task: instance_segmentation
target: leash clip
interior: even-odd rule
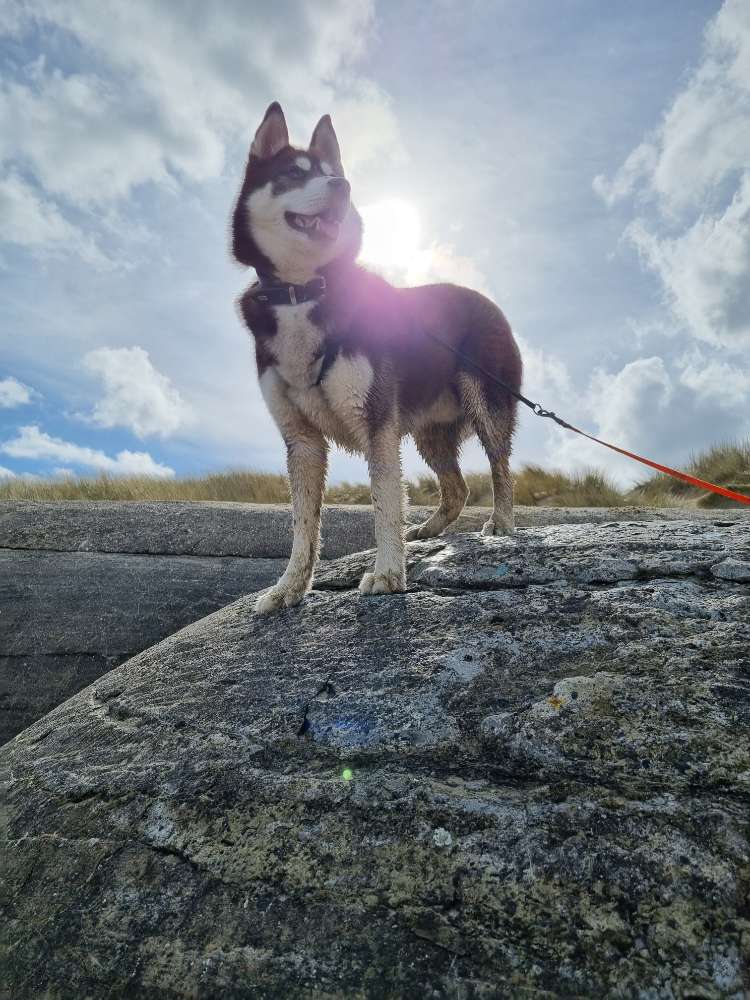
[[[535,403],[533,408],[533,412],[538,416],[543,417],[547,417],[555,419],[557,415],[552,411],[545,410],[539,403]]]

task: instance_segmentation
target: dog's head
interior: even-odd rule
[[[245,176],[233,216],[233,254],[239,262],[291,282],[307,281],[322,267],[341,257],[356,258],[361,240],[361,220],[350,200],[350,188],[343,171],[338,141],[329,116],[325,116],[318,122],[307,151],[290,146],[285,118],[279,103],[273,103],[268,109],[251,145]]]

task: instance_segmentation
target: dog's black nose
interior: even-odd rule
[[[342,196],[348,196],[350,189],[350,184],[344,177],[333,177],[328,179],[328,185],[338,194]]]

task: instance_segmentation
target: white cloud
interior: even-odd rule
[[[418,284],[447,281],[473,288],[489,295],[488,283],[481,269],[472,258],[458,253],[452,244],[445,244],[434,241],[418,255],[407,273],[407,284]]]
[[[354,164],[397,141],[395,121],[386,99],[371,81],[355,77],[348,69],[364,44],[374,15],[371,0],[279,0],[263,14],[262,34],[258,35],[256,14],[241,0],[206,5],[161,3],[156,0],[133,0],[125,6],[104,5],[95,0],[38,0],[28,18],[43,32],[55,27],[71,34],[103,73],[64,73],[40,60],[28,67],[25,80],[8,83],[0,92],[0,159],[18,158],[29,166],[46,190],[80,205],[100,203],[127,195],[134,186],[150,181],[173,186],[175,174],[197,181],[217,176],[223,168],[226,144],[243,136],[249,141],[270,96],[289,103],[291,123],[312,132],[313,114],[338,107],[345,136],[353,141],[346,154]]]
[[[745,0],[726,0],[718,15],[708,26],[703,60],[685,89],[678,95],[664,119],[659,156],[651,180],[652,187],[671,212],[702,205],[722,181],[750,162],[750,9]]]
[[[664,211],[673,214],[692,208],[701,208],[722,182],[744,168],[750,161],[750,9],[745,0],[726,0],[718,14],[707,26],[702,60],[666,113],[660,126],[633,151],[611,181],[601,176],[594,180],[595,189],[610,203],[630,195],[643,184]]]
[[[154,434],[165,439],[191,420],[191,411],[169,379],[155,369],[146,351],[139,347],[126,348],[99,348],[86,354],[83,360],[84,367],[104,381],[105,397],[96,404],[88,420],[100,426],[109,428],[119,426],[128,428],[141,438]]]
[[[82,446],[53,437],[40,430],[37,425],[28,425],[20,428],[17,436],[0,444],[0,452],[12,457],[34,459],[60,461],[114,475],[140,475],[168,478],[174,477],[174,470],[158,463],[146,452],[121,451],[113,458],[106,455],[103,451]]]
[[[8,83],[0,91],[0,155],[4,160],[16,159],[30,167],[41,186],[49,193],[63,197],[75,205],[125,196],[134,185],[148,180],[167,181],[169,177],[156,129],[138,121],[135,111],[114,87],[97,76],[76,74],[65,76],[58,70],[47,71],[42,65],[34,73],[30,83]],[[201,173],[196,164],[192,172]]]
[[[59,253],[75,253],[88,263],[100,269],[107,269],[112,265],[92,239],[67,220],[53,203],[42,199],[17,173],[11,171],[0,177],[0,215],[4,221],[0,236],[4,241],[36,250],[44,248],[46,252]]]
[[[695,339],[742,351],[750,346],[750,107],[750,7],[745,0],[726,0],[716,17],[707,25],[701,62],[672,103],[661,124],[630,155],[611,180],[599,176],[594,181],[595,189],[609,205],[631,194],[656,205],[662,219],[637,217],[625,232],[648,267],[660,277],[672,314]]]
[[[679,378],[681,383],[701,397],[727,410],[746,409],[750,395],[750,370],[715,358],[707,358],[698,351],[683,360]]]
[[[586,423],[580,428],[609,443],[637,452],[644,447],[644,442],[653,439],[654,424],[665,419],[665,413],[673,396],[673,383],[662,358],[640,358],[626,365],[614,375],[600,369],[593,373],[583,404]],[[548,459],[562,469],[579,470],[592,467],[603,468],[623,485],[629,485],[643,477],[642,471],[630,460],[567,430],[556,428],[548,449]]]
[[[0,379],[0,409],[12,408],[27,404],[31,401],[32,395],[32,391],[12,376]]]
[[[672,382],[661,357],[654,356],[647,358],[640,358],[625,365],[618,373],[613,375],[601,370],[594,371],[589,391],[589,405],[592,412],[600,415],[600,428],[604,433],[616,435],[620,442],[635,443],[640,427],[653,419],[653,415],[669,403],[672,389]]]
[[[278,0],[262,14],[262,33],[257,30],[258,13],[241,0],[225,0],[221,4],[161,3],[157,0],[132,0],[125,6],[100,3],[96,0],[39,0],[33,4],[19,5],[11,15],[0,9],[0,38],[38,32],[44,53],[0,82],[0,212],[4,220],[0,240],[18,243],[36,252],[73,253],[100,270],[129,264],[125,254],[109,245],[139,238],[131,223],[113,228],[110,223],[135,188],[152,182],[176,193],[183,181],[204,182],[222,175],[227,148],[245,147],[231,168],[237,180],[245,149],[270,99],[280,99],[286,107],[294,141],[307,142],[316,119],[326,110],[334,113],[350,171],[377,154],[388,157],[401,151],[395,117],[387,98],[372,81],[354,73],[354,62],[363,49],[373,22],[373,0]],[[55,53],[63,49],[80,50],[84,71],[54,65]],[[63,38],[60,47],[46,43],[49,38]]]
[[[595,192],[610,206],[632,193],[634,189],[641,180],[654,172],[658,159],[657,147],[651,142],[643,142],[630,153],[625,162],[619,169],[612,180],[607,179],[604,175],[599,175],[594,178],[593,185]]]
[[[0,480],[5,479],[16,478],[16,473],[4,466],[0,466]]]
[[[344,167],[348,175],[357,174],[376,156],[385,154],[396,163],[406,163],[406,154],[402,146],[396,119],[389,98],[370,80],[361,80],[352,84],[350,95],[333,99],[331,112],[341,144]]]
[[[553,400],[568,400],[574,398],[575,392],[566,364],[556,355],[530,344],[521,335],[515,333],[523,361],[523,391],[525,395],[533,397],[533,402],[539,402],[547,408],[559,405]]]
[[[629,225],[627,233],[644,260],[661,278],[667,298],[673,312],[696,338],[708,343],[738,349],[750,348],[750,172],[747,172],[727,209],[719,215],[701,215],[697,221],[679,236],[658,238],[640,219]]]

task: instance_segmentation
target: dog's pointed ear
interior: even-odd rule
[[[310,151],[314,153],[323,161],[327,162],[335,171],[339,175],[343,175],[340,150],[336,134],[333,127],[330,116],[326,114],[320,120],[314,129],[310,145]]]
[[[268,108],[261,124],[255,134],[250,150],[250,155],[262,159],[267,159],[273,156],[282,149],[289,145],[289,138],[285,118],[281,107],[277,102],[273,102]]]

